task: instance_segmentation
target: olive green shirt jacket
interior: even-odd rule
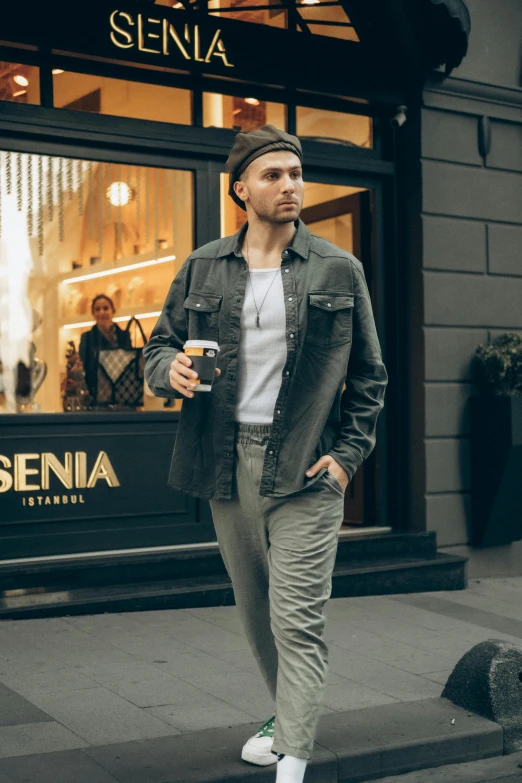
[[[377,418],[383,406],[387,379],[362,263],[352,255],[310,232],[301,220],[297,220],[294,241],[282,252],[281,269],[285,301],[287,354],[264,463],[260,494],[269,497],[284,497],[303,490],[325,473],[325,468],[309,480],[304,472],[322,456],[330,455],[342,466],[350,479],[375,446]],[[232,497],[235,444],[235,418],[240,320],[249,270],[241,251],[246,225],[236,235],[212,242],[192,252],[173,281],[161,314],[144,349],[146,381],[155,395],[174,399],[182,396],[169,385],[169,368],[187,339],[215,340],[219,343],[218,364],[222,374],[215,380],[212,391],[183,400],[168,482],[174,488],[197,497],[223,499]]]

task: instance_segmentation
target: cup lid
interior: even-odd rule
[[[184,347],[197,347],[210,348],[220,351],[218,343],[214,341],[197,340],[185,341]]]

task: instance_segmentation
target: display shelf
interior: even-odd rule
[[[157,319],[162,311],[163,303],[158,302],[148,305],[135,305],[130,307],[122,308],[118,311],[118,316],[114,317],[113,322],[127,322],[133,315],[140,320],[151,318]],[[59,324],[60,329],[71,330],[82,328],[88,329],[96,322],[92,319],[77,320],[68,319],[62,320]]]
[[[176,256],[173,252],[173,248],[172,247],[145,253],[119,259],[117,262],[104,262],[87,267],[80,267],[79,269],[56,276],[55,282],[63,284],[80,284],[97,278],[134,271],[137,269],[156,266],[163,263],[172,262],[176,260]]]

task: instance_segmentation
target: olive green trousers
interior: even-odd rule
[[[283,498],[270,498],[259,495],[260,481],[270,426],[237,424],[235,481],[231,500],[210,500],[212,514],[220,550],[233,587],[237,609],[246,635],[275,705],[274,752],[310,759],[328,668],[328,649],[323,637],[325,619],[323,608],[331,593],[333,571],[338,543],[338,533],[343,520],[344,492],[336,478],[323,470],[315,481],[298,492]]]

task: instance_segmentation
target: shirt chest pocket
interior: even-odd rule
[[[319,347],[328,348],[350,342],[352,337],[352,327],[354,303],[354,294],[324,291],[309,293],[308,312],[308,322],[306,334],[306,342]]]
[[[184,303],[188,334],[188,339],[214,340],[218,342],[219,336],[219,313],[222,300],[222,296],[207,293],[199,293],[195,291],[189,293]]]

